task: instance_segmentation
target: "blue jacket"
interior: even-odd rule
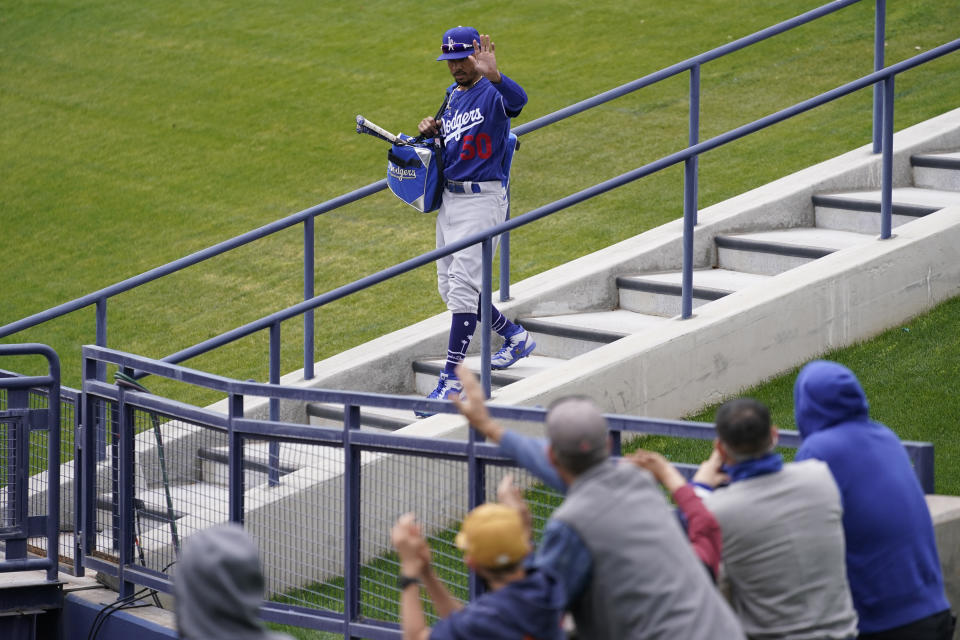
[[[815,360],[804,367],[797,378],[794,389],[795,417],[803,441],[795,460],[815,458],[827,463],[838,485],[844,506],[843,523],[845,532],[847,573],[861,633],[873,633],[901,626],[948,609],[931,518],[923,493],[906,452],[897,436],[886,426],[870,420],[866,396],[853,372],[840,364]]]
[[[558,579],[551,572],[542,569],[528,569],[526,578],[511,583],[496,591],[487,592],[464,608],[439,621],[431,630],[430,640],[470,640],[482,638],[495,638],[505,640],[561,640],[564,636],[561,626],[561,621],[564,604],[564,590]]]

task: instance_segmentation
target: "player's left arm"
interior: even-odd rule
[[[481,34],[479,44],[475,39],[473,57],[478,71],[489,80],[502,96],[505,112],[510,117],[518,116],[527,101],[527,95],[520,85],[499,71],[495,54],[495,46],[488,34]]]

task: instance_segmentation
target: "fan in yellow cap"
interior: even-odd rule
[[[477,507],[467,515],[455,540],[457,547],[464,552],[466,562],[471,568],[498,569],[515,566],[531,551],[529,537],[519,512],[515,509],[498,503],[487,503]]]
[[[532,640],[562,640],[565,636],[560,624],[565,596],[563,585],[551,570],[527,565],[526,559],[531,550],[529,509],[508,474],[498,486],[498,503],[488,503],[475,508],[465,518],[454,543],[463,551],[465,564],[486,583],[488,591],[466,605],[453,597],[432,569],[430,548],[413,513],[408,513],[400,517],[390,533],[400,562],[399,588],[401,621],[404,640],[452,640],[464,638],[522,638]],[[425,589],[440,619],[433,628],[427,627],[419,591],[420,584]]]

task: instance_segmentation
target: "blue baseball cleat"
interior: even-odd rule
[[[492,356],[491,361],[491,367],[494,369],[505,369],[512,365],[522,358],[529,356],[531,352],[535,349],[536,344],[532,339],[527,331],[520,326],[518,332],[505,338],[503,345],[497,353]]]
[[[426,398],[431,400],[442,399],[448,399],[452,393],[462,393],[462,384],[456,376],[445,373],[441,373],[436,387]],[[414,411],[415,415],[420,418],[430,417],[435,414],[430,412]]]

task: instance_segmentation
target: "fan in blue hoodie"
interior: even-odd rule
[[[945,593],[932,522],[925,498],[909,459],[898,437],[886,426],[870,420],[866,396],[856,376],[848,368],[830,361],[812,361],[801,370],[794,387],[795,418],[803,441],[795,460],[814,458],[827,462],[842,495],[848,580],[859,619],[860,638],[937,640],[950,638],[951,617]]]

